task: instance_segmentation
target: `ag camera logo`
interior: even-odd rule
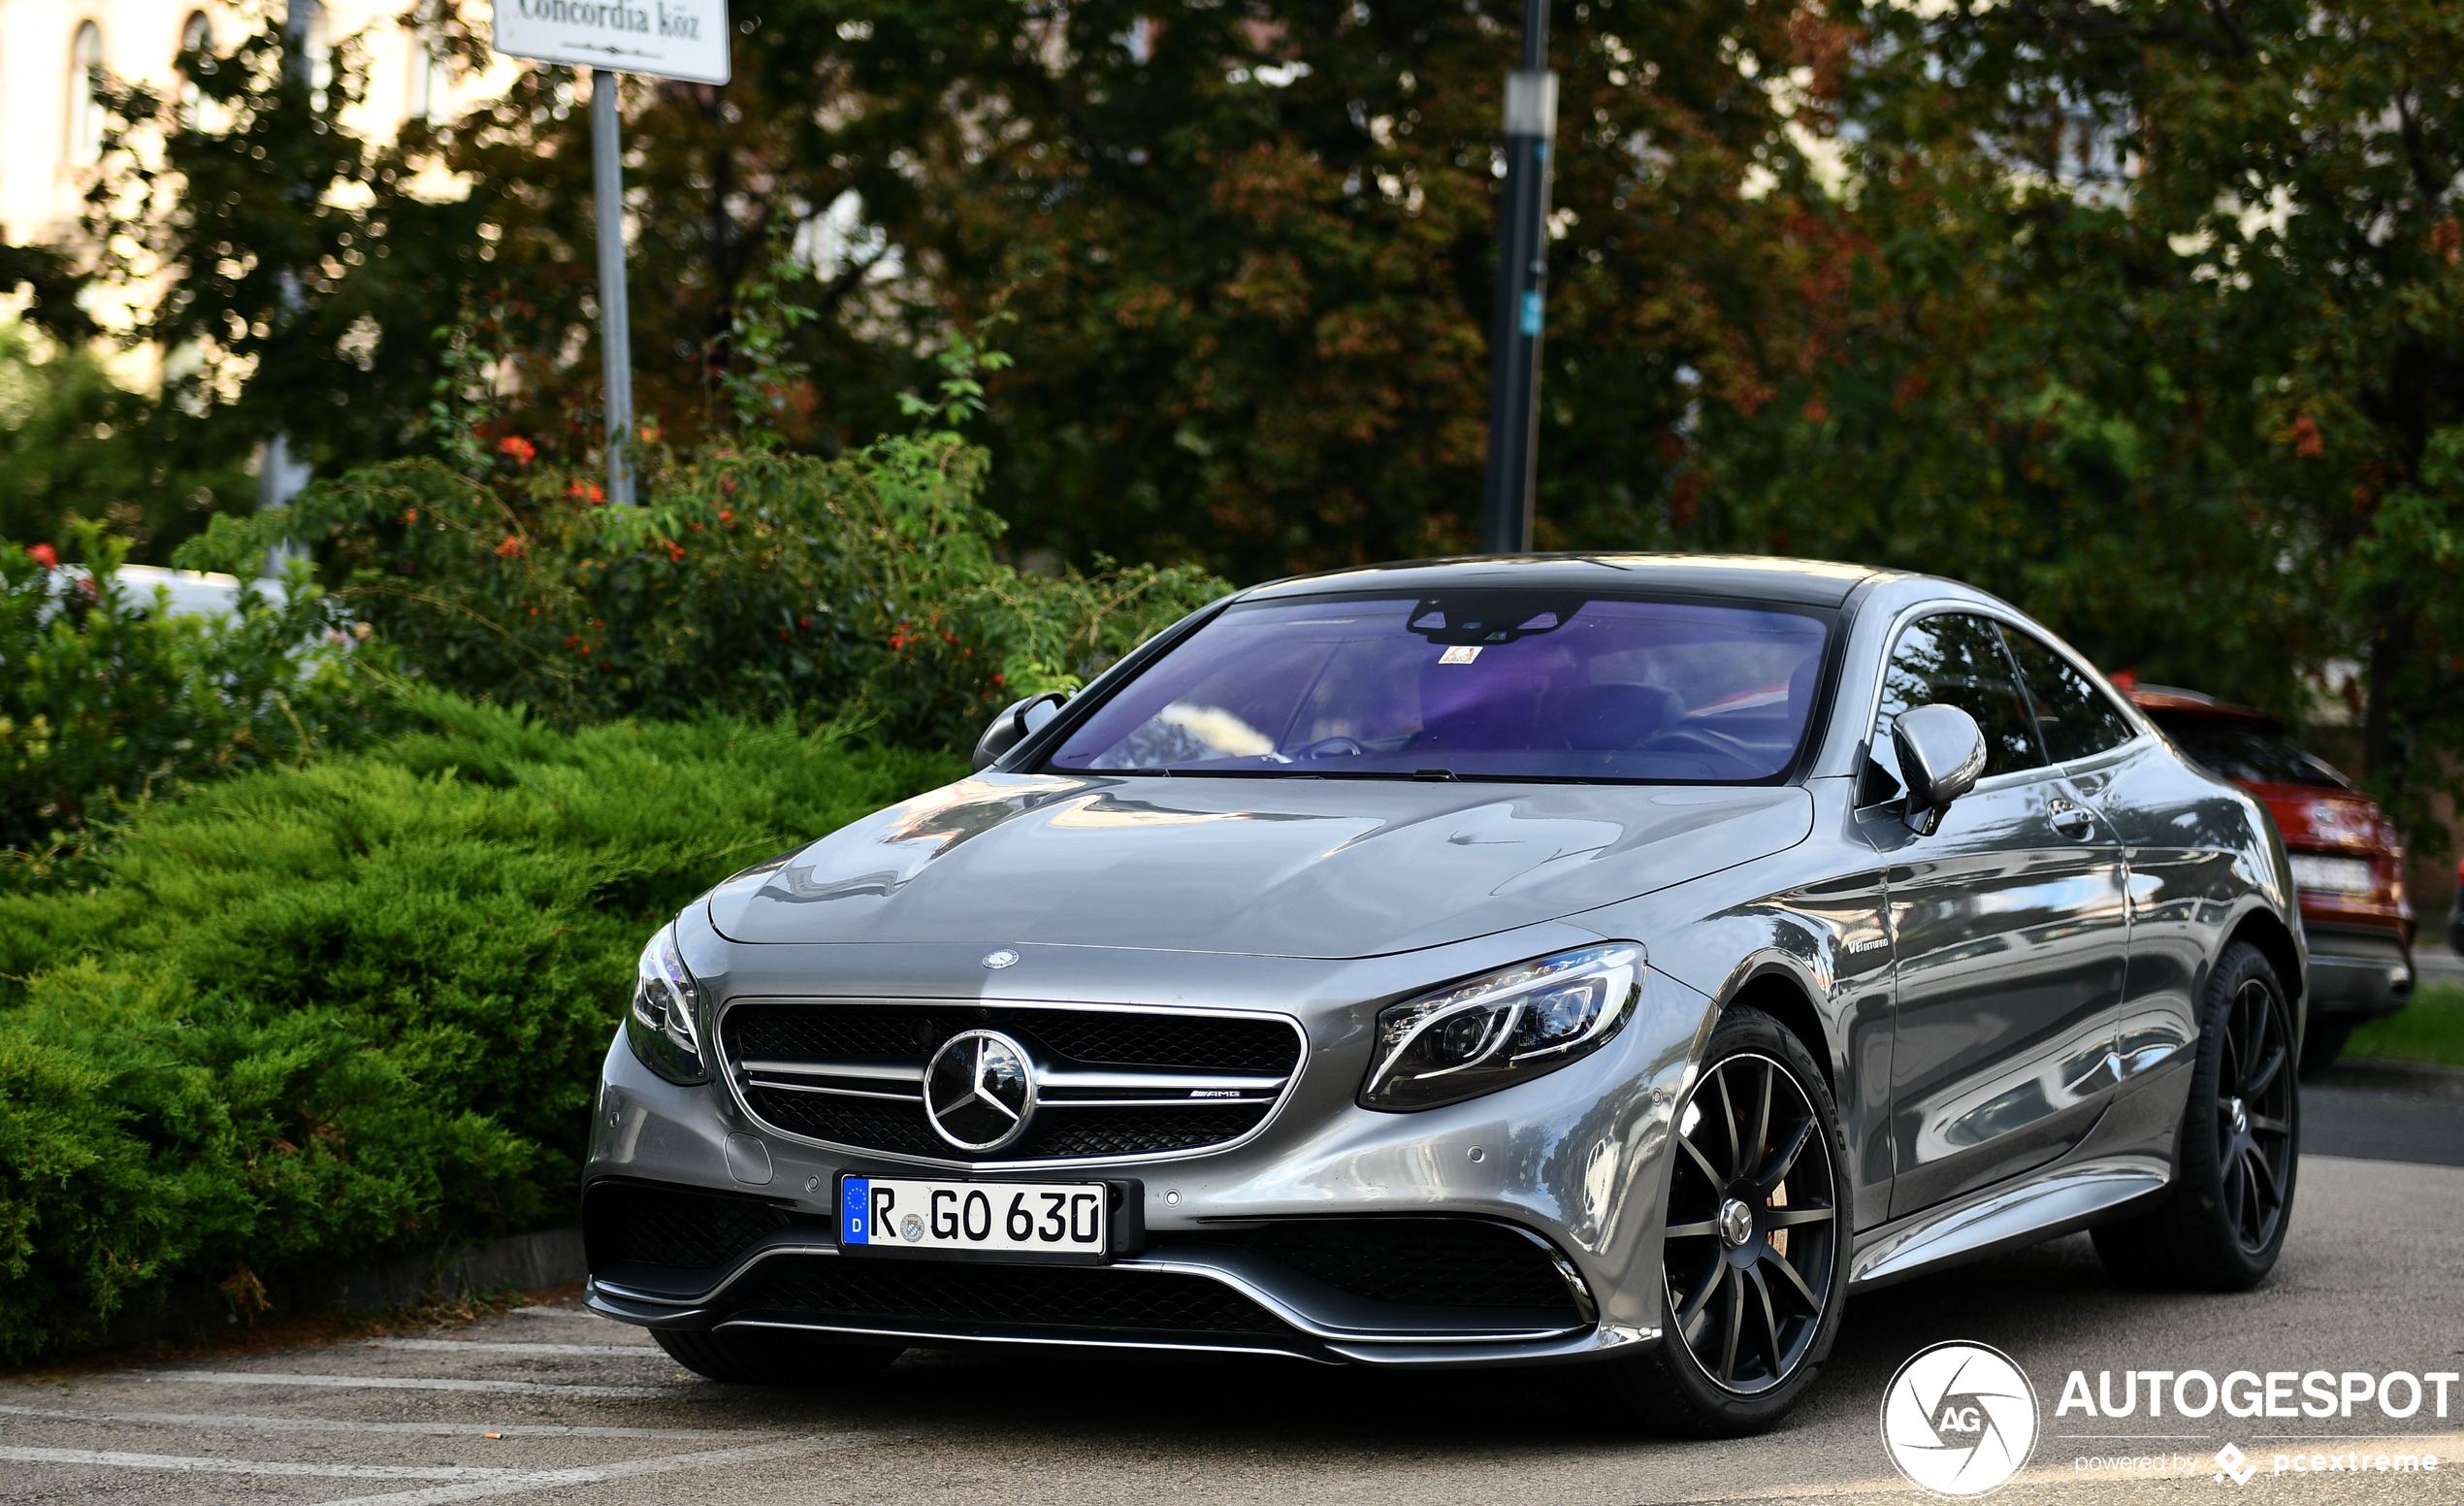
[[[1896,1468],[1915,1487],[1941,1497],[1965,1498],[1985,1495],[2008,1482],[2028,1460],[2038,1434],[2039,1413],[2035,1392],[2025,1372],[2007,1356],[1988,1346],[1957,1341],[1934,1345],[1916,1354],[1899,1368],[1887,1389],[1881,1412],[1882,1441]]]

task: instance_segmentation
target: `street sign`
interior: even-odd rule
[[[598,248],[608,504],[627,507],[635,501],[630,452],[633,441],[629,319],[622,225],[622,124],[617,106],[617,75],[632,73],[723,86],[730,78],[730,40],[727,0],[495,0],[493,39],[495,49],[507,55],[591,68],[595,213]]]
[[[493,43],[499,52],[543,61],[716,84],[728,83],[730,76],[730,35],[726,0],[496,0]]]

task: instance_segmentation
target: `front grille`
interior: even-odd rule
[[[762,1238],[797,1221],[790,1211],[756,1197],[699,1191],[665,1185],[601,1179],[585,1190],[583,1211],[586,1263],[596,1272],[625,1263],[697,1270],[725,1266]]]
[[[720,1047],[753,1114],[780,1130],[840,1145],[928,1159],[970,1162],[1126,1158],[1200,1149],[1237,1139],[1263,1124],[1299,1066],[1303,1043],[1295,1025],[1283,1020],[1183,1013],[931,1002],[762,1002],[735,1004],[722,1017]],[[992,1152],[971,1155],[941,1139],[923,1111],[922,1081],[925,1065],[943,1043],[963,1031],[991,1029],[1015,1038],[1033,1057],[1043,1101],[1023,1136]]]
[[[1263,1021],[1204,1017],[1118,1014],[1106,1012],[1018,1011],[1035,1017],[1023,1025],[1060,1055],[1089,1064],[1151,1066],[1202,1066],[1216,1070],[1255,1071],[1281,1075],[1290,1071],[1297,1058],[1298,1042],[1289,1027]]]
[[[1250,1106],[1206,1106],[1187,1108],[1083,1108],[1049,1116],[1035,1154],[1054,1157],[1099,1157],[1151,1154],[1198,1147],[1237,1138],[1261,1123],[1272,1104]]]
[[[768,1259],[747,1282],[729,1295],[735,1310],[861,1320],[892,1326],[963,1326],[1185,1334],[1257,1335],[1289,1331],[1256,1303],[1216,1281],[1187,1275],[1081,1267],[899,1260],[891,1258],[781,1256]]]
[[[931,1130],[918,1106],[769,1088],[755,1085],[747,1087],[747,1103],[757,1117],[787,1130],[820,1140],[908,1155],[956,1158],[956,1153]]]
[[[1291,1219],[1249,1230],[1214,1236],[1270,1258],[1339,1290],[1381,1301],[1433,1306],[1548,1308],[1573,1313],[1571,1292],[1547,1249],[1512,1228],[1483,1219],[1441,1216]]]

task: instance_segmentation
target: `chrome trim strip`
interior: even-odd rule
[[[924,1074],[923,1066],[898,1064],[880,1064],[820,1059],[766,1059],[745,1061],[736,1064],[744,1071],[804,1076],[846,1077],[859,1079],[921,1084]]]
[[[2165,1188],[2173,1175],[2163,1158],[2150,1155],[2099,1158],[2054,1167],[2014,1187],[1996,1188],[1946,1207],[1929,1210],[1879,1232],[1852,1255],[1850,1281],[1852,1289],[1896,1280],[1932,1266],[2059,1232],[2108,1209]]]
[[[1140,1107],[1160,1107],[1262,1106],[1274,1100],[1266,1097],[1184,1097],[1181,1098],[1090,1098],[1049,1100],[1039,1100],[1038,1110],[1083,1107],[1097,1108]]]
[[[1321,1324],[1306,1317],[1281,1297],[1233,1271],[1202,1261],[1166,1258],[1132,1258],[1112,1262],[1114,1269],[1138,1269],[1201,1276],[1229,1287],[1262,1306],[1280,1320],[1312,1336],[1331,1340],[1375,1341],[1424,1344],[1465,1344],[1528,1342],[1584,1331],[1588,1325],[1550,1327],[1509,1328],[1455,1332],[1344,1328]]]
[[[690,1308],[702,1305],[749,1273],[753,1266],[774,1255],[812,1255],[837,1258],[841,1253],[835,1244],[786,1243],[772,1246],[759,1246],[743,1255],[714,1283],[694,1295],[680,1296],[648,1293],[616,1285],[595,1274],[589,1279],[592,1286],[628,1300],[677,1308]]]
[[[1316,1339],[1355,1342],[1441,1345],[1529,1343],[1588,1331],[1594,1326],[1585,1322],[1570,1326],[1446,1331],[1348,1328],[1325,1325],[1309,1318],[1281,1297],[1233,1271],[1201,1260],[1165,1258],[1128,1258],[1113,1261],[1108,1268],[1203,1277],[1233,1289],[1298,1332]],[[837,1247],[784,1244],[755,1249],[712,1287],[691,1296],[656,1294],[623,1287],[594,1275],[591,1287],[624,1300],[675,1309],[708,1307],[762,1261],[780,1255],[824,1255],[840,1259]]]
[[[750,1079],[748,1086],[786,1092],[812,1094],[905,1103],[922,1104],[921,1095],[882,1092],[763,1079]]]
[[[1230,1091],[1278,1093],[1289,1079],[1288,1075],[1115,1070],[1111,1069],[1046,1069],[1038,1063],[1036,1073],[1039,1089],[1095,1092],[1160,1093],[1183,1091]]]
[[[1275,1125],[1310,1065],[1310,1043],[1306,1030],[1295,1016],[1272,1011],[1198,1006],[1092,1003],[1012,999],[966,999],[750,995],[724,999],[712,1019],[712,1053],[735,1108],[747,1121],[788,1142],[883,1162],[958,1171],[1003,1171],[1130,1165],[1181,1161],[1217,1154],[1248,1144]],[[1233,1138],[1186,1149],[1116,1156],[971,1162],[915,1155],[821,1139],[778,1127],[755,1112],[745,1095],[745,1072],[724,1059],[726,1014],[741,1004],[891,1005],[904,1007],[1048,1009],[1097,1013],[1262,1020],[1290,1028],[1301,1049],[1293,1071],[1281,1080],[1281,1093],[1251,1129]]]
[[[944,1342],[991,1343],[1056,1347],[1167,1351],[1290,1358],[1325,1364],[1336,1363],[1298,1346],[1274,1343],[1271,1336],[1261,1335],[1262,1342],[1253,1345],[1179,1340],[1148,1340],[1091,1337],[1085,1338],[957,1329],[922,1329],[839,1324],[730,1319],[715,1324],[713,1331],[739,1328],[837,1333],[852,1336],[907,1338],[925,1343]]]

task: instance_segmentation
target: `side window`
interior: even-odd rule
[[[2023,684],[2036,726],[2051,757],[2059,763],[2088,758],[2122,744],[2134,735],[2129,724],[2104,695],[2055,650],[2026,633],[2006,627],[2002,634],[2021,669]]]
[[[1892,728],[1900,712],[1929,704],[1950,704],[1970,712],[1984,734],[1988,755],[1984,777],[2044,766],[2048,761],[2035,735],[2012,665],[1994,622],[1968,614],[1947,613],[1923,618],[1903,630],[1886,668],[1869,757],[1890,781],[1869,778],[1860,800],[1866,804],[1895,796],[1900,783],[1891,737]]]

